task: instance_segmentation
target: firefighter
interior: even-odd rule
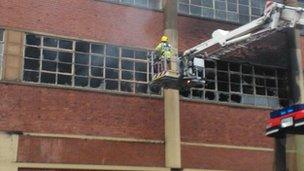
[[[168,61],[167,62],[167,66],[169,67],[170,66],[170,62],[173,56],[173,53],[171,45],[168,42],[168,37],[164,35],[164,36],[161,37],[161,41],[157,46],[155,49],[157,61],[164,60]]]

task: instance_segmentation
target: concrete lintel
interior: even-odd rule
[[[50,163],[16,163],[16,166],[19,168],[23,168],[42,169],[60,169],[87,170],[110,170],[121,171],[119,170],[128,171],[170,171],[170,168],[156,167],[147,167],[127,166],[119,166],[105,165],[101,165],[81,164],[70,164]]]
[[[18,171],[18,169],[15,165],[14,163],[17,161],[18,145],[18,135],[13,134],[9,134],[5,132],[0,132],[0,170],[3,171]]]

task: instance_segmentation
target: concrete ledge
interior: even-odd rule
[[[64,134],[56,134],[42,133],[38,133],[24,132],[23,135],[25,136],[42,137],[61,138],[81,139],[97,140],[112,141],[124,142],[137,143],[145,143],[160,144],[164,144],[164,141],[162,140],[142,139],[132,138],[126,138],[112,137],[100,136],[86,135],[82,135]]]
[[[216,144],[199,143],[187,142],[183,142],[180,144],[190,146],[198,146],[214,148],[220,148],[231,149],[242,150],[259,151],[265,151],[274,152],[274,149],[272,148],[255,147],[249,146],[240,146],[232,145]]]
[[[126,166],[122,166],[102,165],[96,165],[76,164],[67,164],[47,163],[16,163],[17,167],[19,168],[23,168],[42,169],[62,169],[81,170],[113,170],[118,171],[122,170],[127,171],[170,171],[170,168],[152,167],[146,167]]]

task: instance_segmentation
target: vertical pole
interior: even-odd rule
[[[290,48],[290,58],[291,56],[290,65],[291,70],[292,78],[291,76],[292,82],[291,88],[292,92],[292,98],[295,104],[296,103],[304,103],[304,90],[303,71],[302,62],[301,47],[301,43],[300,38],[301,40],[300,31],[297,29],[292,29],[294,30],[290,30],[289,36],[291,45]],[[292,142],[294,141],[294,145],[296,152],[296,156],[297,170],[300,171],[304,171],[304,136],[302,135],[296,135],[292,136],[288,136],[291,138],[294,138],[294,140],[290,140],[286,140]]]
[[[164,97],[165,119],[165,161],[166,167],[176,169],[181,168],[181,156],[180,123],[179,94],[179,90],[164,87]],[[164,22],[165,27],[164,34],[168,36],[169,42],[174,50],[174,54],[177,54],[178,44],[177,21],[177,0],[163,0],[164,14],[165,19]],[[177,65],[174,59],[171,63],[171,70],[178,72],[177,71]]]

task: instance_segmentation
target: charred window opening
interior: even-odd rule
[[[231,91],[234,92],[241,92],[241,85],[239,84],[231,84]]]
[[[221,91],[229,92],[229,84],[225,82],[218,82],[218,90]]]
[[[193,89],[192,92],[192,97],[196,99],[203,99],[203,91],[201,90]]]
[[[215,62],[214,61],[206,60],[205,63],[205,68],[215,68]]]
[[[205,87],[207,89],[215,90],[215,82],[207,81],[206,80]]]
[[[214,70],[206,70],[205,75],[206,79],[209,80],[215,80],[215,74]]]
[[[250,65],[242,65],[242,73],[245,74],[252,74],[253,70],[252,72],[253,67]]]
[[[121,82],[121,91],[128,92],[133,92],[134,86],[135,85],[131,82]]]
[[[243,85],[242,89],[243,87],[243,93],[246,94],[253,94],[254,91],[253,86],[249,86]]]
[[[226,71],[228,71],[228,63],[224,61],[217,61],[217,70]]]
[[[235,83],[240,83],[241,82],[240,79],[241,81],[241,76],[237,74],[231,74],[230,77],[230,82]]]
[[[240,72],[240,64],[236,63],[230,63],[229,65],[230,71],[235,72]]]
[[[218,81],[223,81],[228,82],[229,78],[228,77],[228,73],[222,72],[217,72],[217,77]]]
[[[207,91],[205,93],[205,99],[208,100],[216,100],[216,96],[215,92]]]
[[[242,99],[241,95],[237,94],[231,94],[231,97],[230,98],[231,102],[236,103],[241,103],[241,99]]]
[[[251,76],[243,76],[242,79],[242,84],[245,85],[252,85],[253,83],[253,77]]]
[[[265,87],[256,87],[256,94],[259,95],[266,95],[266,91]]]
[[[219,101],[224,102],[229,102],[229,94],[219,93]]]

